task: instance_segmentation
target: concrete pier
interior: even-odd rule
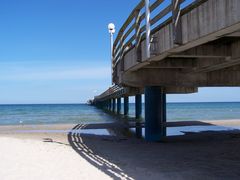
[[[160,8],[162,4],[167,2],[167,0],[160,1],[156,0],[149,4],[142,0],[132,11],[121,28],[120,28],[113,45],[112,70],[112,78],[114,85],[98,96],[94,97],[94,102],[99,102],[111,99],[124,98],[124,114],[126,117],[129,113],[129,101],[128,97],[135,96],[136,124],[141,117],[141,94],[145,94],[145,112],[146,130],[145,134],[148,141],[159,141],[162,137],[166,136],[166,94],[180,94],[197,93],[200,87],[240,87],[240,27],[240,0],[219,1],[215,0],[194,0],[183,8],[183,1],[172,0],[170,4],[164,9]],[[115,104],[112,104],[111,110],[115,111]],[[169,18],[165,18],[166,14],[170,14]],[[151,43],[146,42],[151,38]],[[137,134],[141,133],[139,128]],[[141,23],[145,20],[147,23]],[[154,10],[156,13],[151,14]]]
[[[166,136],[166,127],[163,126],[163,123],[166,122],[166,95],[163,87],[159,87],[149,86],[150,87],[145,87],[145,137],[147,141],[157,141],[161,140],[161,138]]]

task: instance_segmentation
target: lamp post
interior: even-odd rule
[[[115,25],[112,23],[111,22],[108,26],[108,28],[110,35],[110,41],[111,49],[110,47],[111,53],[110,51],[111,59],[111,65],[112,63],[111,68],[111,82],[113,85],[113,78],[112,80],[113,70],[113,57],[114,59],[113,54],[113,36],[115,32]]]

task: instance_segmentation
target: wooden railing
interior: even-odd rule
[[[116,64],[121,62],[126,52],[131,49],[135,47],[137,55],[137,61],[140,62],[142,61],[141,54],[141,42],[145,39],[146,29],[146,23],[144,22],[145,18],[145,0],[141,0],[139,4],[135,7],[119,31],[115,40],[113,47],[113,62],[112,60],[113,66],[112,65],[114,74]],[[187,11],[189,11],[207,0],[154,0],[150,5],[149,9],[153,16],[150,20],[151,29],[151,33],[155,32],[158,28],[169,22],[173,21],[173,25],[174,41],[175,44],[181,44],[181,32],[179,32],[181,28],[181,23],[179,22],[180,16]]]
[[[114,97],[117,96],[118,94],[120,95],[125,92],[123,92],[124,90],[125,89],[120,87],[116,85],[111,87],[110,88],[101,94],[101,95],[94,97],[94,100],[101,101],[111,98],[113,95]]]

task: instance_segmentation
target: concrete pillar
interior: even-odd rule
[[[166,123],[167,121],[167,103],[166,94],[163,89],[162,99],[163,97],[162,101],[163,107],[162,111],[163,123]],[[167,135],[167,128],[163,126],[162,129],[162,133],[163,137],[166,137]]]
[[[135,97],[135,113],[136,119],[140,119],[142,114],[142,98],[141,94],[137,94]]]
[[[105,110],[108,110],[109,107],[108,100],[105,100]]]
[[[124,114],[126,117],[129,113],[129,97],[124,97]]]
[[[105,101],[102,101],[102,109],[105,109]]]
[[[145,137],[147,141],[157,141],[161,140],[161,138],[166,136],[166,127],[163,126],[163,123],[166,122],[166,94],[163,87],[155,87],[151,86],[149,87],[145,87]]]
[[[114,99],[116,98],[112,99],[112,112],[115,113],[116,107],[116,99]]]
[[[142,129],[141,124],[142,108],[142,96],[141,94],[137,94],[135,97],[135,109],[136,125],[136,134],[137,138],[141,138],[142,136]]]
[[[121,98],[118,98],[117,101],[117,114],[120,114],[121,112]]]
[[[108,110],[111,111],[112,107],[112,102],[110,98],[108,101]]]

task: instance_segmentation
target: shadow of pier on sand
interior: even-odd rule
[[[129,180],[134,179],[201,179],[209,177],[209,179],[226,178],[237,179],[240,175],[239,171],[240,167],[239,160],[240,162],[240,131],[218,132],[199,132],[194,135],[189,135],[170,138],[162,143],[149,143],[144,141],[144,140],[132,138],[124,139],[113,136],[94,135],[80,134],[81,125],[76,125],[68,134],[68,141],[71,147],[83,158],[95,167],[109,176],[114,179],[125,179]]]
[[[103,157],[97,154],[96,153],[94,148],[94,150],[90,148],[84,140],[84,139],[88,137],[92,137],[95,135],[84,135],[80,134],[78,130],[85,127],[79,124],[74,127],[68,134],[68,141],[69,143],[76,152],[82,157],[94,166],[101,170],[102,171],[106,174],[114,179],[121,179],[132,180],[133,178],[131,177],[122,170],[118,165]],[[121,140],[113,136],[101,136],[102,140],[107,141],[119,141]]]

